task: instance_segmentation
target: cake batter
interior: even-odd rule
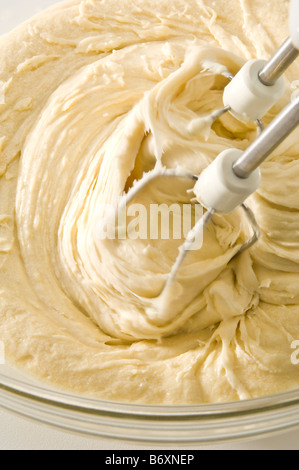
[[[121,197],[142,175],[158,166],[184,169],[198,175],[221,151],[231,147],[245,149],[256,136],[256,125],[242,123],[227,114],[213,124],[202,125],[202,118],[222,105],[223,88],[228,84],[224,71],[235,74],[246,61],[255,57],[268,59],[288,35],[288,0],[272,0],[270,10],[263,0],[187,0],[68,0],[41,14],[0,39],[0,335],[8,361],[47,384],[71,392],[104,399],[138,403],[177,405],[220,402],[252,398],[299,387],[299,367],[291,361],[292,343],[299,339],[299,134],[295,131],[262,166],[263,181],[260,190],[248,200],[263,233],[260,241],[248,252],[233,259],[248,236],[248,225],[239,210],[228,216],[215,216],[205,234],[203,248],[189,255],[180,273],[168,315],[158,321],[149,314],[162,289],[183,240],[99,239],[97,228],[106,204],[116,208]],[[160,179],[145,189],[136,202],[148,207],[152,204],[195,204],[187,181]],[[265,125],[289,102],[299,70],[297,63],[287,73],[287,94],[264,118]]]

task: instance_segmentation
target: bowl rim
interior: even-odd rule
[[[81,409],[88,411],[104,411],[114,413],[117,406],[118,413],[137,415],[166,417],[175,416],[184,416],[188,417],[201,415],[206,416],[210,416],[229,415],[241,412],[245,414],[251,414],[257,412],[262,412],[299,405],[299,387],[288,391],[245,400],[226,402],[211,404],[185,405],[157,405],[122,402],[104,400],[86,396],[74,394],[46,387],[41,384],[30,383],[10,376],[0,371],[0,389],[15,393],[21,396],[54,404],[58,406],[66,406]]]
[[[15,378],[0,371],[0,407],[29,419],[86,436],[101,437],[139,443],[169,444],[193,444],[199,445],[243,440],[280,433],[299,427],[299,388],[281,393],[253,399],[226,403],[171,406],[134,404],[100,400],[51,389],[41,384],[30,383],[22,379]]]

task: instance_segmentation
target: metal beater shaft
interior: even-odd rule
[[[267,86],[273,86],[289,67],[296,59],[299,55],[299,51],[294,47],[293,42],[290,36],[283,44],[280,48],[270,60],[267,65],[263,68],[259,74],[259,78],[262,83]]]
[[[299,95],[295,100],[288,105],[272,122],[260,136],[247,148],[242,155],[233,166],[234,173],[240,178],[247,179],[253,171],[257,169],[272,152],[284,141],[299,124]]]

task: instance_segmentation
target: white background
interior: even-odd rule
[[[50,428],[42,424],[32,422],[0,410],[0,450],[117,450],[132,450],[145,449],[145,447],[137,446],[123,442],[100,439],[91,439],[63,432],[62,431]],[[20,23],[46,7],[59,2],[56,0],[1,0],[0,5],[0,34],[5,33],[9,31]],[[244,443],[235,443],[210,447],[198,448],[204,450],[299,450],[299,430],[264,439],[261,439]],[[151,445],[150,450],[155,449]]]

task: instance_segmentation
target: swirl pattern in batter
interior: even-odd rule
[[[229,216],[215,216],[205,234],[203,248],[189,255],[177,279],[176,293],[166,316],[157,322],[148,313],[162,289],[183,240],[101,240],[96,233],[104,205],[117,206],[120,198],[143,174],[156,168],[180,168],[198,174],[223,150],[232,147],[245,149],[256,136],[255,125],[242,123],[227,114],[213,124],[203,126],[202,118],[222,105],[223,90],[228,82],[224,72],[236,73],[245,61],[253,57],[267,58],[287,35],[288,0],[273,0],[270,13],[262,1],[162,0],[69,0],[41,14],[0,40],[0,335],[9,361],[43,381],[72,392],[105,399],[136,403],[179,404],[209,403],[250,398],[299,387],[298,367],[291,362],[291,342],[299,338],[299,193],[299,143],[297,130],[262,166],[263,180],[261,188],[249,201],[263,233],[257,246],[237,258],[233,258],[249,235],[249,227],[240,210]],[[150,204],[195,204],[187,191],[193,187],[190,182],[160,178],[140,193],[136,201],[149,208]],[[290,99],[298,66],[294,66],[288,74],[288,90],[285,97],[265,118],[266,125]]]

